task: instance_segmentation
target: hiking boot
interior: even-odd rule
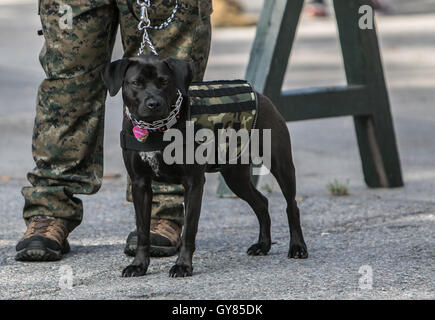
[[[15,259],[19,261],[53,261],[60,260],[63,254],[69,252],[70,248],[67,238],[68,233],[65,221],[61,219],[42,216],[38,216],[31,219],[28,224],[26,233],[16,246],[17,253]]]
[[[163,219],[151,219],[150,234],[150,255],[153,257],[165,257],[175,255],[178,251],[180,243],[180,237],[182,229],[179,224],[169,220]],[[137,240],[137,232],[134,231],[129,234],[124,252],[127,256],[136,256]]]

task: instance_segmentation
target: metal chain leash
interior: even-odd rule
[[[167,28],[174,19],[179,7],[178,0],[175,0],[175,6],[170,16],[163,23],[158,26],[152,26],[149,18],[148,11],[151,5],[151,0],[136,0],[136,4],[140,6],[140,16],[138,26],[138,30],[143,32],[142,42],[139,49],[138,56],[143,54],[147,44],[154,55],[158,56],[157,51],[150,38],[148,33],[148,29],[161,30]],[[132,122],[134,126],[138,126],[139,128],[154,131],[163,131],[170,128],[177,122],[177,118],[180,112],[183,100],[183,97],[179,89],[177,92],[178,96],[175,105],[173,105],[169,116],[164,119],[157,120],[150,123],[140,120],[134,119],[126,105],[125,112],[128,119]],[[129,8],[133,15],[135,15],[129,2]]]
[[[157,26],[151,26],[151,22],[148,15],[148,10],[151,5],[151,0],[137,0],[136,2],[140,7],[140,18],[138,26],[138,30],[142,31],[143,33],[142,41],[139,49],[138,56],[143,54],[143,53],[147,44],[154,55],[158,56],[157,51],[150,38],[148,33],[148,29],[159,30],[165,29],[174,19],[179,7],[178,0],[175,0],[175,5],[173,10],[170,16],[161,25]]]

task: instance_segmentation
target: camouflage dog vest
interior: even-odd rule
[[[255,122],[257,114],[257,97],[251,86],[248,82],[241,80],[233,81],[212,81],[192,84],[189,89],[190,107],[190,118],[195,124],[195,129],[202,129],[206,128],[215,131],[219,129],[234,129],[237,131],[241,129],[249,131],[255,127]]]
[[[192,84],[189,89],[190,105],[190,118],[195,127],[195,131],[202,129],[208,129],[214,132],[215,151],[217,156],[224,151],[228,160],[234,160],[239,158],[249,144],[251,131],[255,126],[257,115],[257,97],[250,84],[243,80],[234,80],[232,81],[215,81],[196,83]],[[230,142],[224,139],[217,139],[219,131],[224,128],[228,134],[228,129],[235,129],[233,138],[235,143],[236,150],[231,149]],[[237,138],[237,134],[243,133],[246,139]],[[217,163],[219,159],[217,157],[214,162]]]
[[[229,81],[213,81],[194,83],[190,86],[189,91],[190,109],[188,115],[188,119],[194,123],[194,127],[196,132],[201,129],[208,129],[214,132],[216,138],[220,129],[234,129],[237,133],[244,129],[246,134],[250,137],[251,130],[255,128],[256,121],[258,113],[258,106],[257,95],[249,83],[243,80],[233,80]],[[162,142],[163,132],[150,133],[147,139],[141,142],[137,141],[133,136],[125,132],[121,132],[121,147],[124,149],[129,149],[146,152],[150,151],[163,150],[169,143]],[[237,140],[237,158],[245,147],[242,141]],[[228,148],[228,142],[224,145],[217,146],[217,148]],[[249,143],[249,139],[245,143]]]

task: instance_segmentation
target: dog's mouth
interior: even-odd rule
[[[169,106],[165,104],[159,105],[156,109],[149,108],[146,104],[146,99],[145,102],[140,104],[130,104],[132,105],[125,104],[129,107],[129,111],[130,111],[133,118],[139,121],[152,122],[164,119],[168,117],[170,113]]]
[[[142,105],[142,104],[135,108],[130,111],[128,105],[126,106],[125,113],[127,117],[132,123],[134,126],[138,126],[143,129],[154,131],[158,130],[162,131],[170,128],[177,122],[177,118],[179,118],[180,109],[183,101],[183,97],[179,89],[178,91],[178,96],[177,100],[174,105],[170,108],[166,105],[164,103],[157,106],[150,106],[149,101],[146,106]]]

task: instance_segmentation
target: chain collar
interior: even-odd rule
[[[158,56],[157,50],[150,39],[147,28],[148,29],[161,30],[166,28],[174,19],[179,7],[178,0],[175,0],[175,5],[173,10],[171,14],[166,21],[164,21],[161,25],[157,26],[151,26],[151,22],[148,15],[148,9],[151,5],[151,0],[137,0],[136,2],[140,7],[140,17],[138,26],[138,30],[143,32],[142,42],[137,56],[142,55],[145,49],[146,45],[148,45],[154,55]]]
[[[172,109],[168,117],[164,119],[154,121],[150,123],[140,120],[134,119],[126,105],[125,109],[125,113],[128,119],[132,122],[133,126],[137,126],[141,129],[145,129],[151,131],[151,132],[156,131],[164,131],[170,128],[176,124],[178,115],[179,115],[183,100],[182,94],[179,89],[177,91],[178,97],[176,103],[172,107]]]

